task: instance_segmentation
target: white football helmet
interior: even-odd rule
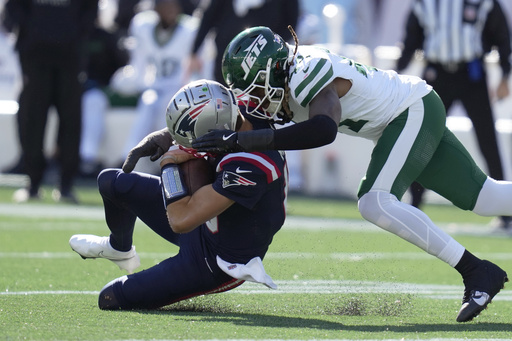
[[[238,106],[234,95],[231,91],[221,84],[215,81],[202,79],[190,83],[180,89],[169,102],[166,113],[166,120],[168,129],[175,143],[187,148],[191,148],[191,144],[193,140],[205,134],[210,130],[217,129],[224,129],[235,130],[238,114]]]

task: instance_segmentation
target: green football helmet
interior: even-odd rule
[[[235,93],[240,100],[250,99],[246,101],[247,113],[257,117],[277,121],[290,121],[282,111],[288,72],[289,45],[282,38],[267,27],[260,26],[247,29],[237,35],[229,44],[224,53],[222,63],[222,71],[225,82]],[[253,102],[255,106],[249,103]]]

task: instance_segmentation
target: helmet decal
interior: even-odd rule
[[[205,134],[212,129],[235,129],[238,116],[238,107],[233,93],[220,83],[213,81],[202,79],[190,83],[180,89],[173,97],[169,103],[166,113],[166,121],[168,129],[175,143],[189,149],[193,140]]]
[[[261,33],[246,50],[243,51],[248,53],[245,56],[242,61],[241,67],[245,72],[243,79],[246,80],[249,74],[252,67],[256,61],[260,54],[263,48],[267,45],[267,41]]]
[[[211,100],[208,100],[208,101],[200,105],[188,113],[188,114],[192,120],[196,120],[199,115],[201,114],[204,108]]]

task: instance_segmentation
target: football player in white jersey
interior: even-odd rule
[[[222,69],[226,83],[242,97],[249,98],[254,105],[247,110],[257,116],[262,110],[267,119],[284,122],[292,120],[297,123],[277,130],[266,129],[248,132],[216,131],[203,136],[193,143],[194,149],[210,152],[305,149],[319,147],[333,142],[338,132],[359,136],[374,141],[375,145],[366,174],[360,185],[358,206],[361,214],[365,219],[419,247],[455,268],[462,276],[465,287],[462,305],[456,320],[460,322],[470,321],[487,306],[508,280],[506,272],[496,265],[473,255],[454,239],[434,224],[428,216],[417,208],[399,201],[414,180],[445,197],[458,207],[485,216],[512,215],[512,182],[494,180],[479,169],[467,151],[445,124],[445,109],[441,100],[432,88],[419,78],[366,66],[318,47],[299,45],[296,37],[296,46],[289,45],[278,35],[266,27],[254,27],[242,32],[233,39],[224,54]]]
[[[131,70],[131,79],[118,78],[116,83],[120,89],[130,87],[137,92],[142,93],[137,106],[137,116],[127,140],[123,156],[146,135],[165,125],[165,121],[161,114],[165,109],[173,94],[189,81],[185,72],[184,64],[189,56],[199,23],[197,19],[183,14],[179,0],[155,0],[154,10],[149,10],[138,13],[132,20],[129,30],[134,44],[130,51],[130,65],[124,70]],[[199,78],[208,78],[208,67],[204,67],[204,74]],[[208,60],[203,62],[208,65]]]

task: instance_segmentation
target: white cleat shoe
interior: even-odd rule
[[[101,237],[93,235],[85,235],[74,235],[70,238],[69,243],[73,251],[77,252],[83,259],[92,258],[92,259],[99,258],[104,258],[109,260],[118,265],[121,270],[126,270],[130,275],[137,268],[140,266],[140,259],[135,250],[135,246],[132,246],[131,250],[126,252],[115,250],[110,244],[109,237]]]

